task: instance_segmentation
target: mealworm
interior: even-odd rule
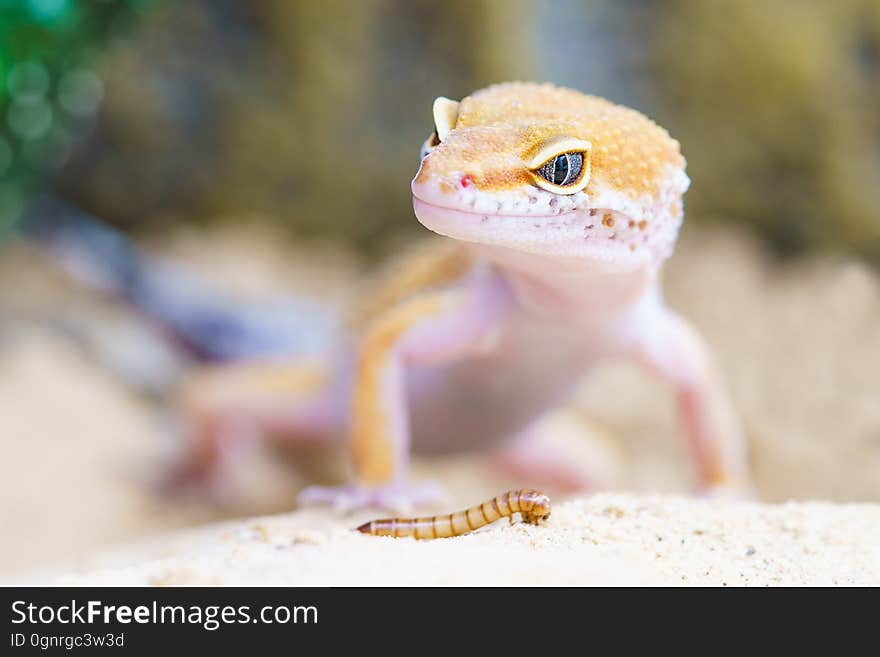
[[[536,524],[550,517],[550,501],[547,495],[537,490],[524,489],[509,491],[483,503],[455,513],[438,516],[414,518],[389,518],[370,521],[358,527],[357,531],[374,536],[413,537],[417,539],[428,539],[445,538],[462,535],[480,528],[504,517],[512,518],[515,513],[519,512],[524,523]]]

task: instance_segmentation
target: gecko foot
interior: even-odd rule
[[[301,505],[325,504],[332,505],[337,512],[346,512],[362,508],[371,507],[381,508],[398,513],[409,513],[417,506],[431,504],[446,499],[447,495],[441,487],[431,482],[414,485],[397,483],[376,487],[354,485],[333,487],[315,486],[308,487],[299,494],[298,501]]]

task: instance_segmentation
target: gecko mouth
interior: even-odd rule
[[[585,211],[580,209],[572,210],[563,210],[552,213],[533,213],[525,214],[478,211],[473,209],[469,210],[458,207],[452,207],[441,205],[424,200],[414,193],[413,198],[414,209],[417,215],[420,207],[426,207],[432,210],[461,214],[466,216],[483,218],[486,217],[496,217],[508,219],[530,219],[534,220],[559,218]],[[599,212],[595,210],[592,212]]]
[[[533,253],[587,257],[602,260],[620,259],[624,256],[633,256],[646,251],[643,247],[648,239],[643,226],[626,215],[609,209],[593,208],[568,210],[553,214],[507,214],[480,212],[442,206],[424,200],[413,194],[413,205],[416,216],[423,225],[438,234],[472,243],[500,246]]]

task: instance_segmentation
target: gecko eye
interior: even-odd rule
[[[555,185],[564,187],[572,184],[578,181],[583,167],[584,153],[565,153],[558,155],[537,170],[536,173],[549,182]]]
[[[585,141],[569,138],[565,138],[546,145],[532,158],[530,169],[536,184],[540,187],[548,191],[560,194],[573,194],[584,189],[589,181],[591,144]]]

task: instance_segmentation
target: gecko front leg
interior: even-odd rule
[[[342,511],[371,505],[404,512],[412,506],[436,500],[442,493],[435,486],[413,486],[408,482],[410,429],[405,380],[407,368],[414,366],[439,366],[449,364],[479,351],[481,342],[498,326],[510,307],[511,299],[506,283],[488,268],[479,268],[461,287],[419,294],[402,302],[369,325],[360,346],[353,398],[350,447],[357,478],[355,485],[339,487],[311,487],[301,492],[300,503],[330,503]]]
[[[700,336],[685,320],[663,306],[658,293],[650,302],[647,313],[640,318],[635,355],[642,364],[676,388],[680,415],[684,425],[691,455],[696,467],[699,487],[708,494],[732,494],[736,496],[751,496],[752,487],[748,473],[745,438],[728,393]]]

